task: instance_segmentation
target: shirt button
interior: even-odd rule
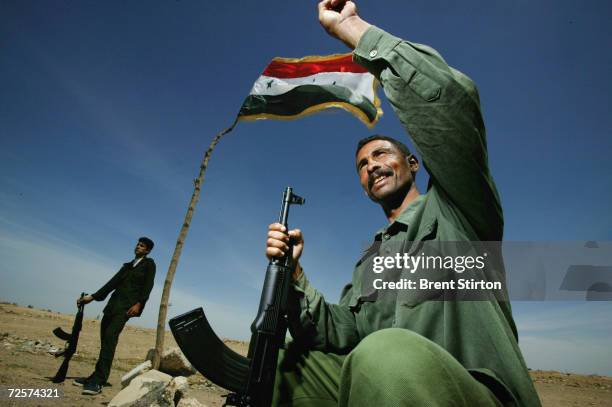
[[[371,50],[369,54],[370,58],[373,58],[377,56],[378,51],[375,49],[373,50]]]
[[[383,236],[384,241],[385,240],[388,240],[390,237],[391,236],[387,233],[386,232]]]

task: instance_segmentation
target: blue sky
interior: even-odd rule
[[[0,299],[73,313],[75,297],[82,291],[96,291],[131,255],[137,236],[153,237],[158,273],[152,299],[138,324],[154,326],[157,316],[158,298],[203,152],[216,132],[230,124],[255,79],[273,56],[291,57],[346,52],[344,46],[328,37],[318,25],[314,2],[297,2],[107,1],[1,1],[0,7]],[[468,74],[478,83],[488,135],[490,165],[502,197],[508,240],[612,240],[611,139],[612,69],[610,3],[562,1],[515,2],[381,1],[358,3],[363,18],[400,37],[434,46],[451,65]],[[281,190],[290,184],[308,203],[292,211],[290,222],[305,232],[306,248],[302,263],[313,284],[332,302],[349,279],[359,251],[385,221],[382,211],[362,194],[354,170],[354,145],[370,131],[346,112],[330,111],[292,122],[261,121],[241,124],[219,144],[213,156],[173,286],[170,317],[202,304],[222,336],[245,338],[256,308],[266,262],[263,249],[266,226],[276,218]],[[528,366],[612,375],[612,356],[608,350],[612,329],[612,303],[531,303],[513,304]],[[374,131],[407,139],[389,104],[383,100],[384,115]],[[101,312],[102,303],[88,306],[89,317]],[[418,185],[424,191],[427,175],[418,174]]]

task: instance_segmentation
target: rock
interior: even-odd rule
[[[176,404],[176,407],[206,407],[205,405],[201,403],[196,399],[192,397],[187,397],[189,398],[183,398],[179,400],[178,404]]]
[[[147,360],[134,368],[126,374],[121,378],[121,384],[122,388],[127,387],[132,380],[139,375],[142,374],[151,369],[152,365],[150,360]]]
[[[185,393],[189,388],[188,380],[183,376],[179,376],[172,379],[172,380],[164,390],[161,396],[160,405],[164,405],[167,403],[172,406],[183,397]]]
[[[109,403],[108,407],[150,406],[152,405],[162,407],[174,407],[174,402],[170,403],[164,403],[161,396],[173,377],[156,370],[151,370],[143,374],[134,378],[129,385],[118,393]]]
[[[189,384],[187,378],[182,376],[178,376],[174,378],[173,378],[168,387],[174,389],[174,391],[179,391],[184,392],[189,389]]]
[[[197,372],[196,371],[183,354],[179,348],[172,348],[164,353],[161,359],[160,364],[159,370],[173,376],[189,376]]]

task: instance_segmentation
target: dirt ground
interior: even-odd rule
[[[93,397],[81,395],[81,388],[73,385],[71,378],[89,375],[94,367],[99,349],[99,321],[85,319],[78,345],[78,350],[71,361],[66,382],[57,386],[50,381],[61,363],[62,358],[57,359],[49,353],[56,348],[63,349],[63,342],[52,334],[52,330],[59,326],[70,332],[74,316],[23,307],[2,303],[0,307],[0,387],[37,388],[60,388],[63,392],[63,397],[58,399],[29,401],[0,399],[0,406],[38,405],[93,406],[106,405],[121,388],[120,377],[144,360],[147,350],[153,346],[156,332],[152,329],[127,326],[121,335],[109,381],[111,387],[105,387],[102,394]],[[544,407],[586,406],[612,406],[612,377],[589,376],[547,371],[532,371],[531,373]],[[222,396],[226,391],[209,382],[199,374],[189,377],[191,395],[207,406],[221,406],[224,402]],[[227,344],[238,352],[245,354],[249,344],[228,339]],[[165,342],[166,347],[177,346],[172,336],[168,331]]]

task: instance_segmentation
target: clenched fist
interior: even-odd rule
[[[318,5],[319,22],[330,35],[342,41],[349,47],[354,49],[357,45],[359,40],[370,24],[361,19],[357,13],[357,7],[353,1],[339,0],[323,0]]]

